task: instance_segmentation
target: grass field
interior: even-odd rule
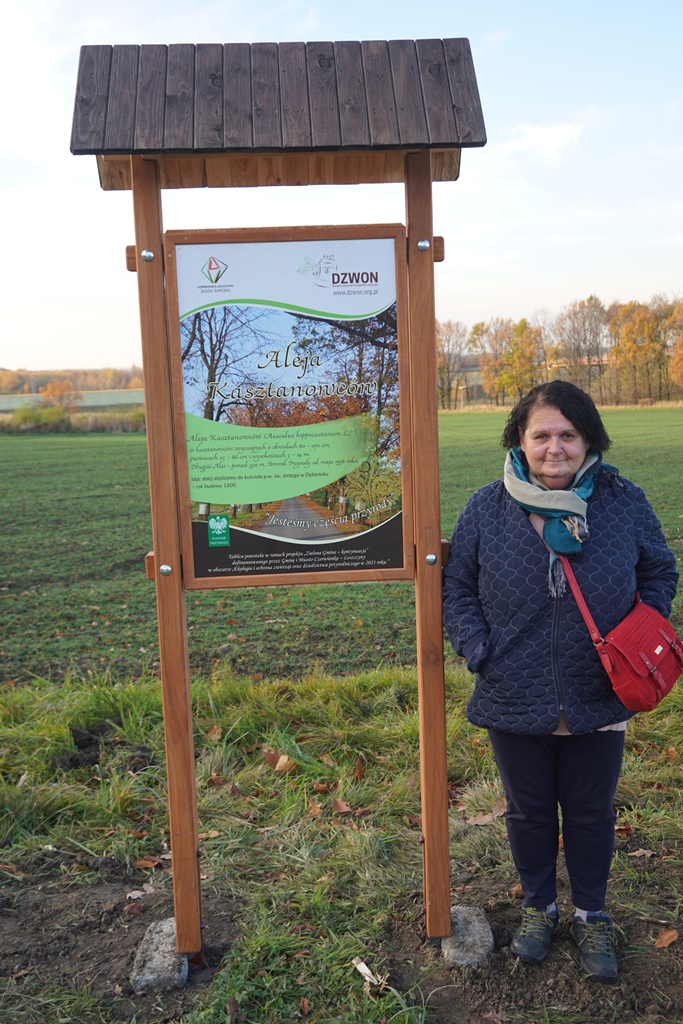
[[[18,484],[0,493],[0,530],[5,541],[0,576],[4,623],[0,665],[0,679],[22,681],[37,675],[60,679],[70,669],[82,675],[109,668],[115,676],[133,675],[154,664],[157,648],[154,588],[144,577],[143,558],[151,546],[145,438],[135,435],[0,435],[0,475]],[[415,659],[413,585],[384,584],[252,589],[187,595],[191,663],[194,669],[208,671],[217,660],[228,662],[237,673],[259,678],[271,675],[298,676],[321,665],[332,675],[387,665],[412,665]],[[624,474],[644,487],[664,526],[668,540],[680,558],[683,533],[683,409],[606,410],[605,422],[615,441],[609,456]],[[455,517],[473,490],[500,475],[503,455],[498,443],[505,415],[484,412],[441,414],[442,536],[449,536]],[[681,627],[680,597],[675,622]]]
[[[0,528],[5,539],[2,576],[4,686],[0,686],[0,1019],[20,1024],[171,1024],[277,1024],[304,1019],[320,1024],[478,1024],[487,1020],[520,1024],[606,1024],[683,1020],[683,962],[679,954],[683,892],[683,688],[629,728],[623,776],[617,793],[618,830],[609,908],[618,924],[622,979],[613,989],[584,982],[564,927],[545,966],[523,970],[506,951],[520,911],[500,807],[501,791],[487,743],[463,716],[472,680],[452,658],[447,667],[448,757],[453,901],[485,908],[498,948],[483,968],[448,971],[424,940],[422,920],[417,685],[414,661],[412,592],[409,584],[257,589],[189,596],[194,723],[207,935],[213,967],[201,984],[176,996],[140,997],[127,984],[132,956],[147,924],[171,911],[162,713],[154,662],[156,639],[153,586],[144,579],[142,560],[150,545],[144,437],[0,436],[0,472],[18,485],[0,496]],[[679,557],[683,538],[683,410],[607,410],[604,419],[616,442],[609,458],[647,492]],[[445,535],[470,492],[500,474],[502,414],[441,415],[442,523]],[[351,961],[359,955],[385,984],[366,990]],[[568,910],[567,882],[560,868],[561,908]],[[283,754],[287,771],[274,770]]]

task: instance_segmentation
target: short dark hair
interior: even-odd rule
[[[588,444],[590,449],[601,454],[605,453],[611,445],[611,441],[605,429],[598,411],[590,395],[568,381],[554,380],[535,387],[515,405],[508,418],[501,440],[501,445],[508,450],[517,447],[520,443],[521,436],[525,431],[529,417],[536,406],[545,406],[556,408],[574,427]]]

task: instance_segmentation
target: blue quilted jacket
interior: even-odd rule
[[[552,598],[548,586],[549,552],[522,508],[510,497],[501,480],[483,487],[470,498],[457,521],[444,574],[444,625],[455,651],[467,660],[469,670],[476,673],[475,689],[467,709],[467,718],[476,725],[513,733],[550,734],[558,727],[560,709],[564,709],[570,733],[583,734],[632,717],[617,698],[598,659],[584,621],[568,586],[563,597]],[[602,636],[630,612],[637,590],[644,601],[668,617],[678,578],[674,558],[667,546],[660,525],[641,488],[611,472],[604,471],[597,475],[595,490],[588,501],[588,536],[580,554],[570,557],[579,585]]]

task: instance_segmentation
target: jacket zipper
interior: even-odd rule
[[[554,600],[551,647],[551,658],[554,680],[558,703],[558,723],[561,712],[565,711],[563,690],[559,659],[559,636],[560,614],[562,597],[558,595]]]

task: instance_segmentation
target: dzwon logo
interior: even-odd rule
[[[228,268],[227,264],[216,258],[211,256],[201,269],[202,274],[212,283],[216,284],[224,274]]]
[[[325,255],[316,263],[308,257],[304,258],[304,262],[298,269],[298,273],[304,275],[310,275],[313,279],[313,283],[321,287],[329,287],[332,283],[333,276],[336,271],[336,261],[334,255]]]

